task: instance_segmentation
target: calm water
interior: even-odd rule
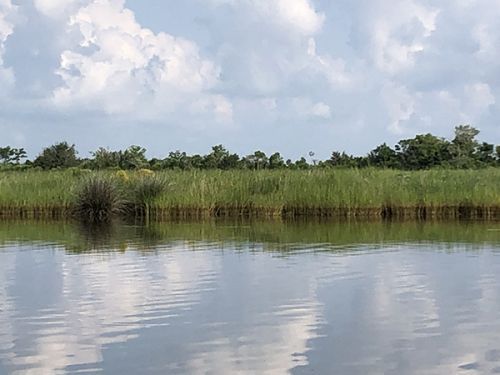
[[[63,223],[26,223],[0,222],[0,374],[75,374],[79,373],[134,374],[238,374],[477,374],[500,373],[500,224],[437,224],[329,223],[315,224],[249,223],[159,224],[146,227],[118,225],[108,228],[90,229]]]

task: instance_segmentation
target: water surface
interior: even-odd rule
[[[69,223],[2,222],[0,226],[0,374],[71,374],[86,373],[125,374],[237,374],[473,374],[500,373],[500,225],[496,223],[238,223],[155,224],[147,226],[119,225],[102,228],[86,228]]]

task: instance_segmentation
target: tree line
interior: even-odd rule
[[[177,151],[171,152],[163,159],[154,158],[149,160],[146,156],[146,149],[139,146],[132,146],[124,150],[114,151],[102,148],[92,152],[90,158],[79,158],[75,146],[63,141],[46,148],[33,160],[27,160],[27,152],[22,148],[0,147],[0,165],[5,169],[27,169],[36,168],[46,170],[54,169],[77,168],[96,170],[114,169],[121,170],[143,169],[164,170],[218,169],[220,170],[241,169],[259,170],[266,169],[354,168],[363,168],[370,167],[412,170],[436,168],[480,168],[492,166],[500,166],[500,146],[478,141],[479,130],[469,125],[462,125],[455,128],[455,135],[452,141],[429,134],[418,135],[413,138],[399,141],[393,148],[385,143],[377,147],[364,156],[355,156],[342,152],[334,151],[328,160],[315,160],[313,152],[309,153],[309,160],[304,157],[294,161],[290,159],[285,160],[279,152],[268,156],[263,151],[256,151],[252,154],[242,157],[229,151],[221,145],[214,146],[208,155],[189,155],[185,152]]]

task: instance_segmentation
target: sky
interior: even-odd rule
[[[82,157],[101,146],[119,150],[133,144],[144,145],[151,157],[166,156],[170,151],[181,150],[191,153],[207,153],[213,145],[222,144],[232,151],[245,155],[259,149],[269,153],[277,151],[290,158],[307,156],[311,150],[319,157],[326,158],[335,150],[364,154],[383,142],[393,145],[399,140],[430,132],[451,139],[455,125],[472,124],[481,130],[480,140],[500,144],[500,0],[172,0],[0,0],[0,144],[26,148],[33,157],[44,147],[59,141],[75,143]]]

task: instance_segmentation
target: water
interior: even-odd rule
[[[483,374],[500,372],[500,225],[475,223],[394,224],[372,223],[238,223],[158,224],[146,227],[118,225],[107,228],[85,228],[66,223],[0,222],[0,374],[286,374]]]

